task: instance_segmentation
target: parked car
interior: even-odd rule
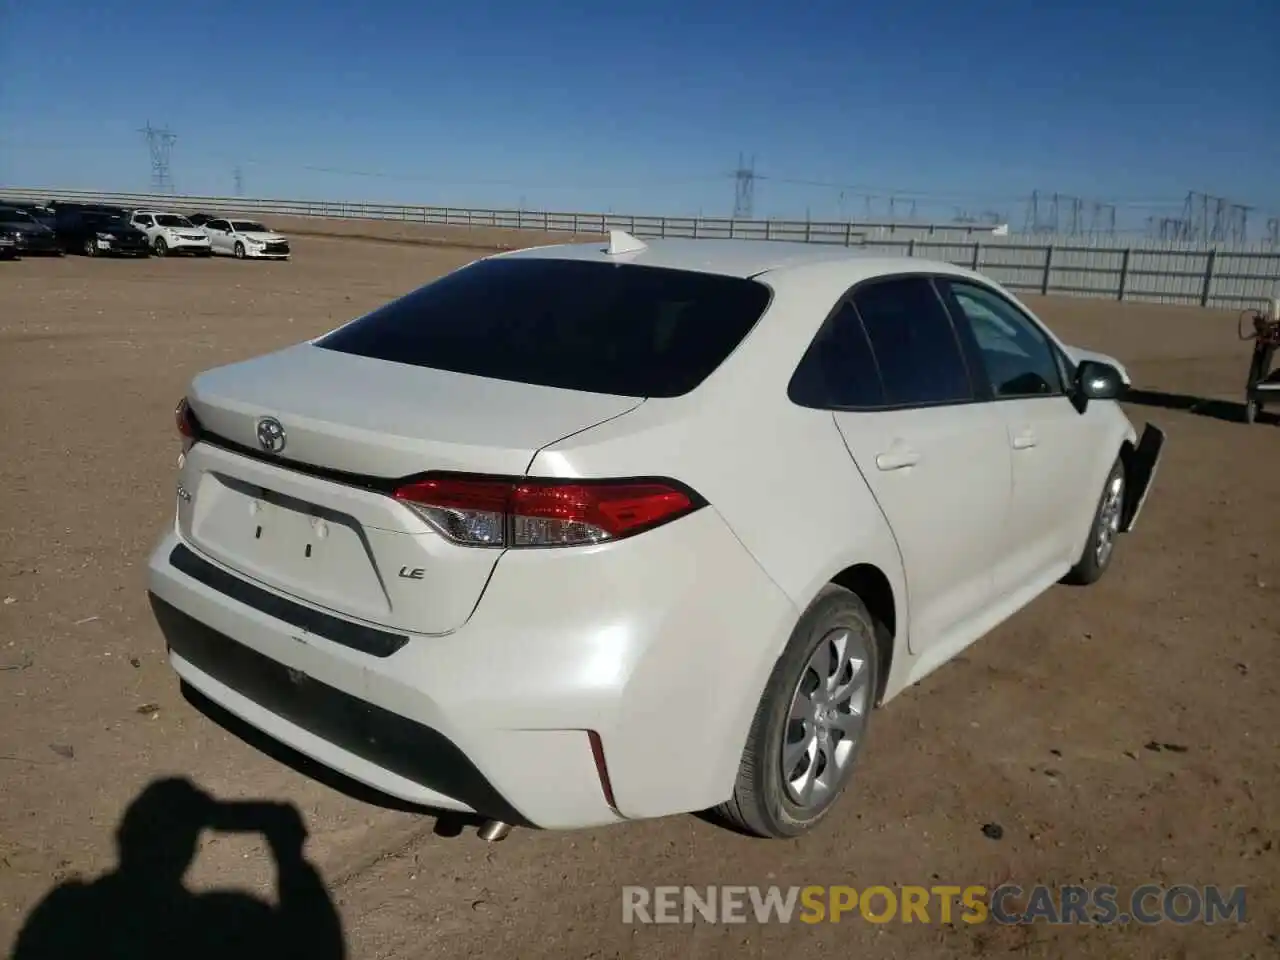
[[[209,235],[214,253],[232,255],[239,259],[253,258],[290,259],[290,246],[288,240],[257,221],[218,218],[208,221],[204,226],[205,232]]]
[[[51,229],[55,226],[56,216],[55,211],[44,203],[32,202],[19,202],[5,204],[27,213],[38,222]]]
[[[131,224],[146,235],[156,256],[165,256],[171,253],[211,256],[211,247],[209,237],[204,230],[194,225],[185,217],[169,212],[134,210],[131,217]]]
[[[873,709],[932,672],[1058,582],[1094,583],[1113,563],[1118,536],[1134,528],[1162,451],[1164,434],[1149,424],[1140,437],[1116,401],[1128,376],[1118,361],[1066,345],[1010,292],[980,274],[946,263],[803,245],[739,241],[639,240],[616,232],[609,241],[502,252],[477,261],[316,339],[197,375],[176,411],[183,449],[177,478],[176,521],[149,559],[149,587],[174,669],[186,684],[278,740],[385,793],[432,807],[480,812],[492,839],[516,823],[563,829],[714,808],[741,828],[766,837],[794,837],[820,822],[850,780]]]
[[[0,260],[15,260],[20,258],[16,239],[10,235],[6,234],[0,233]]]
[[[187,219],[195,226],[203,228],[213,217],[210,215],[202,213],[195,213],[188,216]]]
[[[13,255],[41,254],[61,256],[63,252],[53,230],[38,221],[26,210],[16,206],[0,204],[0,237],[8,237]]]
[[[150,245],[146,235],[130,224],[127,213],[123,209],[85,205],[59,204],[53,207],[56,212],[55,231],[58,241],[65,250],[81,252],[88,256],[107,255],[122,255],[145,257],[150,255]]]

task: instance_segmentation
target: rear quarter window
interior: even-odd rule
[[[769,305],[770,289],[754,280],[637,265],[537,258],[494,258],[466,266],[332,332],[315,343],[321,348],[382,360],[490,378],[588,392],[635,397],[672,397],[688,393],[711,374],[746,336]]]

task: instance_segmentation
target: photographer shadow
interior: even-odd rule
[[[267,802],[224,802],[213,798],[184,778],[153,781],[128,807],[117,830],[118,862],[117,869],[92,881],[70,880],[51,891],[26,920],[12,954],[13,960],[82,960],[88,958],[146,960],[179,956],[186,960],[283,960],[296,957],[311,960],[342,960],[346,953],[340,918],[319,874],[302,852],[307,830],[295,805]],[[277,904],[237,891],[192,892],[182,883],[205,830],[259,833],[265,837],[277,866]]]

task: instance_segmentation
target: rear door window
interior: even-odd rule
[[[868,335],[884,386],[886,404],[895,407],[931,405],[971,401],[975,395],[968,368],[949,315],[928,277],[901,277],[890,280],[872,282],[856,290],[852,298]]]
[[[770,302],[769,288],[753,280],[646,266],[544,258],[501,257],[473,263],[342,327],[316,342],[322,348],[389,361],[491,378],[589,392],[636,397],[673,397],[689,392],[715,370],[751,330]]]

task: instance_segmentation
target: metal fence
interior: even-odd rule
[[[1014,290],[1042,294],[1191,304],[1228,308],[1248,307],[1270,297],[1280,278],[1280,251],[1262,244],[1216,245],[1169,241],[1136,241],[1120,247],[1113,238],[1057,237],[997,234],[984,225],[726,219],[459,208],[353,202],[254,199],[0,188],[0,199],[41,201],[59,199],[263,217],[280,216],[367,220],[598,235],[617,228],[645,238],[723,238],[832,244],[953,262],[975,269]]]

